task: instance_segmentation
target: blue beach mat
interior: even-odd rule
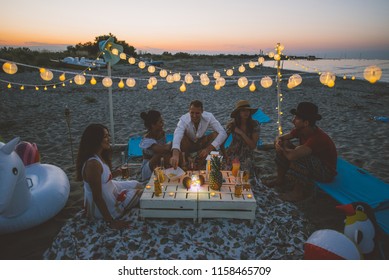
[[[142,151],[139,147],[140,142],[142,138],[142,136],[134,136],[129,138],[128,145],[128,158],[142,156]],[[256,120],[261,123],[266,123],[270,122],[271,119],[264,113],[259,109],[258,110],[252,117],[255,121]],[[173,139],[173,134],[167,134],[166,137],[167,142],[172,141]],[[229,146],[232,140],[231,134],[225,143],[225,147]],[[256,146],[260,146],[263,144],[261,139],[260,138]]]
[[[324,183],[316,182],[317,186],[336,200],[342,204],[349,204],[353,202],[364,202],[370,205],[375,211],[376,220],[382,229],[386,234],[389,234],[389,184],[386,183],[373,176],[363,169],[359,168],[340,158],[338,158],[337,165],[337,170],[338,174],[333,182],[329,183]]]

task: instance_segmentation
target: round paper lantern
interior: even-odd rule
[[[325,72],[320,75],[320,81],[323,85],[327,85],[330,80],[331,82],[331,80],[335,82],[336,77],[334,73],[330,72]]]
[[[129,63],[131,64],[135,64],[136,63],[136,59],[134,57],[130,57],[128,60]]]
[[[59,76],[59,80],[63,82],[63,80],[64,82],[66,78],[65,73],[63,73]]]
[[[156,69],[155,66],[151,65],[148,67],[148,72],[150,73],[154,73]]]
[[[200,76],[200,80],[204,79],[208,79],[208,75],[206,73],[202,73]]]
[[[45,69],[43,69],[45,70],[41,72],[40,75],[43,80],[48,81],[52,80],[53,79],[53,75],[52,71]]]
[[[173,75],[173,79],[176,83],[177,82],[181,80],[181,75],[178,73],[174,73]]]
[[[214,79],[216,80],[221,76],[220,72],[216,71],[215,71],[213,75]]]
[[[232,76],[233,74],[233,70],[232,69],[228,69],[226,73],[227,76]]]
[[[146,67],[146,63],[144,61],[140,61],[138,64],[138,66],[140,69],[144,69]]]
[[[243,88],[247,86],[248,84],[248,79],[246,77],[242,77],[238,79],[238,86],[241,88]]]
[[[122,78],[118,84],[119,89],[120,88],[124,88],[124,86],[125,86],[123,81]]]
[[[258,62],[260,65],[263,64],[264,60],[265,61],[264,57],[259,57],[258,60]]]
[[[222,87],[226,84],[226,80],[222,77],[221,77],[217,79],[216,82],[219,86],[220,84],[220,87]]]
[[[160,77],[165,78],[167,75],[167,71],[165,69],[161,69],[159,73]]]
[[[201,79],[201,81],[200,81],[203,86],[207,86],[210,82],[210,80],[207,76],[206,78]]]
[[[189,84],[193,83],[193,79],[194,80],[192,75],[189,73],[187,74],[186,74],[184,78],[185,82],[185,83]]]
[[[166,78],[167,82],[169,83],[173,83],[174,82],[174,78],[173,75],[169,74]]]
[[[112,83],[112,79],[109,77],[105,77],[102,81],[103,86],[106,87],[111,87],[113,82]]]
[[[288,81],[288,88],[290,84],[291,88],[295,87],[301,84],[302,80],[302,78],[299,74],[295,74],[291,76]]]
[[[76,75],[74,78],[74,82],[78,85],[83,85],[85,83],[86,79],[84,75],[80,74]]]
[[[365,79],[371,83],[374,83],[381,79],[382,74],[382,70],[377,66],[375,65],[367,67],[364,71],[364,75],[363,73]]]
[[[215,84],[214,89],[216,90],[220,90],[221,88],[220,84],[216,83]]]
[[[136,83],[135,79],[131,78],[127,78],[126,81],[126,85],[129,87],[133,87],[137,84]]]
[[[157,85],[157,81],[158,82],[156,78],[157,77],[150,77],[148,81],[148,82],[154,86]]]
[[[360,260],[361,256],[357,247],[347,236],[337,231],[328,229],[316,231],[308,238],[304,245],[304,259],[309,260]]]
[[[274,56],[274,52],[269,52],[268,55],[269,58],[273,58]]]
[[[119,57],[121,57],[119,58],[125,60],[126,58],[126,54],[124,53],[120,53]]]
[[[255,62],[251,61],[249,63],[249,67],[251,68],[255,68]]]
[[[253,81],[250,86],[249,89],[252,93],[253,92],[257,89],[256,88],[254,81]]]
[[[148,85],[147,83],[147,88],[148,90],[152,90],[153,89],[153,85],[149,83]]]
[[[181,87],[180,85],[180,90],[181,92],[185,92],[186,91],[186,87],[185,83],[182,83]]]
[[[262,87],[264,88],[268,88],[272,85],[273,81],[272,80],[269,76],[266,76],[262,78],[260,82]]]
[[[96,80],[93,75],[90,81],[91,86],[92,85],[96,85],[97,81]]]
[[[12,62],[5,62],[2,67],[5,73],[10,74],[15,74],[18,70],[18,68],[16,64]]]
[[[119,54],[119,50],[115,48],[114,47],[111,51],[112,54],[114,55],[118,55]]]
[[[239,66],[238,70],[241,74],[242,73],[246,70],[244,66],[242,64],[241,66]]]

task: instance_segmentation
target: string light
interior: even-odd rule
[[[18,68],[16,64],[12,62],[5,62],[2,67],[5,73],[12,75],[16,73],[18,70]]]
[[[112,79],[109,77],[105,77],[102,81],[103,86],[106,87],[111,87],[113,82],[112,83]]]
[[[185,82],[185,83],[189,84],[193,83],[193,79],[194,80],[192,75],[189,73],[187,74],[186,74],[184,78]]]
[[[90,81],[91,86],[92,85],[96,85],[97,82],[94,76],[93,75]]]
[[[252,93],[253,92],[257,89],[256,88],[254,81],[253,81],[250,86],[249,89]]]
[[[126,87],[125,86],[123,81],[122,78],[118,84],[118,87],[122,89],[122,88]]]
[[[180,87],[180,91],[182,92],[185,92],[186,90],[186,86],[184,81]]]
[[[126,83],[127,86],[131,88],[135,86],[136,84],[136,83],[135,79],[131,78],[127,78]]]

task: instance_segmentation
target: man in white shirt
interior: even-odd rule
[[[198,152],[198,157],[206,159],[205,158],[211,151],[220,147],[227,137],[227,135],[224,129],[216,119],[212,113],[206,112],[203,111],[203,106],[202,102],[198,100],[195,100],[190,103],[189,112],[184,115],[180,118],[174,133],[172,149],[172,156],[170,160],[171,165],[175,168],[178,166],[181,152],[189,153]],[[214,132],[208,135],[204,134],[210,127]]]

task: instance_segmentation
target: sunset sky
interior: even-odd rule
[[[20,0],[7,0],[1,2],[0,17],[0,46],[31,46],[42,49],[50,49],[54,46],[64,50],[66,46],[93,41],[96,36],[112,33],[120,40],[124,40],[138,50],[160,53],[164,51],[174,52],[207,53],[237,53],[258,54],[260,50],[269,51],[279,42],[285,45],[285,53],[290,54],[338,56],[373,58],[389,58],[389,0],[328,0],[324,1],[304,0],[285,0],[273,1],[251,0],[199,0],[195,1],[175,0],[158,0],[136,1],[126,0],[106,1],[96,0],[92,1]]]

